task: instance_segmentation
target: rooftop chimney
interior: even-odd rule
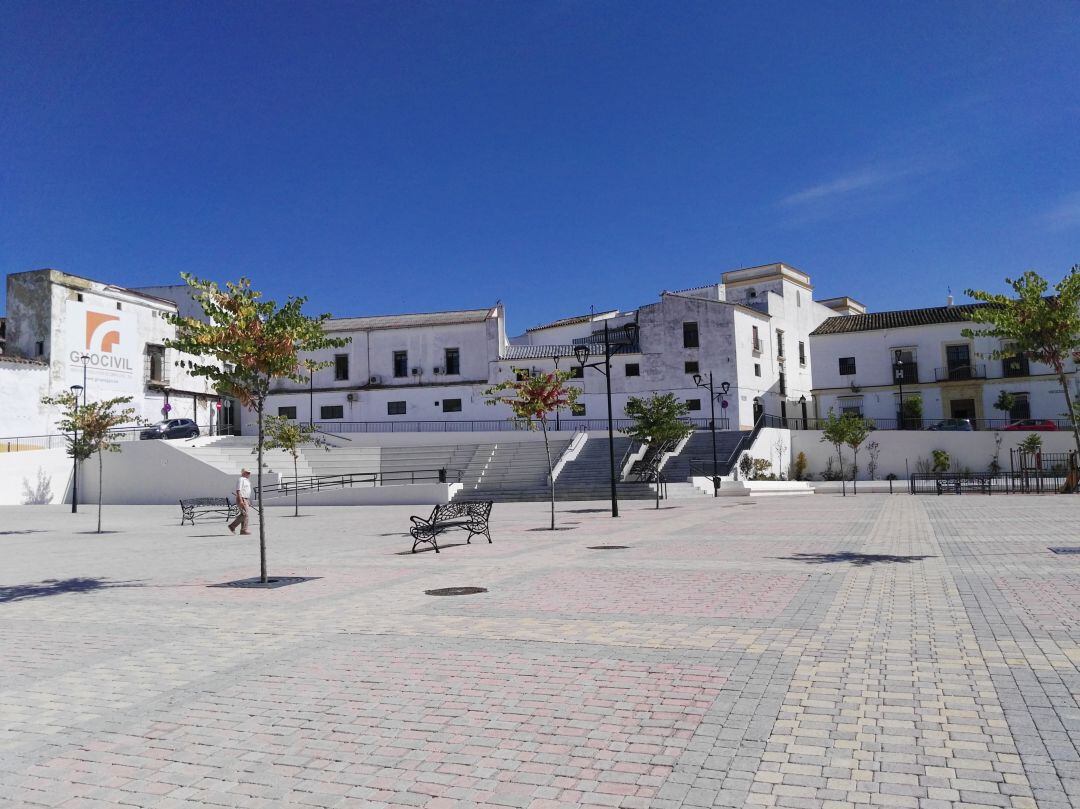
[[[947,307],[952,307],[954,304],[954,300],[953,296],[951,292],[951,287],[948,287],[947,302]]]

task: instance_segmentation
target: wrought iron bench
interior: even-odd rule
[[[189,520],[193,526],[197,516],[212,515],[223,515],[227,522],[239,514],[239,510],[229,497],[204,497],[200,498],[183,499],[179,500],[182,513],[181,526]]]
[[[447,530],[458,529],[468,531],[467,543],[471,543],[472,535],[483,535],[492,543],[489,527],[489,519],[493,501],[473,502],[450,503],[436,505],[428,519],[417,516],[409,517],[413,524],[410,533],[414,540],[411,552],[415,553],[418,545],[428,542],[438,554],[437,536]]]
[[[936,489],[938,495],[949,492],[959,495],[966,491],[973,491],[981,493],[990,494],[992,489],[992,477],[977,475],[943,475],[936,478]]]

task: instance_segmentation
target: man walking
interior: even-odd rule
[[[228,525],[229,530],[234,533],[238,524],[241,528],[240,535],[248,535],[252,532],[248,531],[249,519],[249,503],[251,495],[250,470],[242,469],[237,482],[235,493],[237,506],[240,514]]]

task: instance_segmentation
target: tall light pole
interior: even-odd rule
[[[85,409],[87,402],[87,364],[90,359],[89,354],[84,354],[79,357],[83,367],[83,383],[82,388],[83,406]]]
[[[593,368],[604,374],[606,385],[607,411],[609,442],[610,481],[612,517],[619,517],[618,508],[614,452],[613,419],[611,388],[611,370],[610,361],[614,348],[616,352],[621,348],[634,346],[637,342],[638,328],[637,324],[632,322],[625,324],[622,329],[626,337],[613,345],[610,340],[608,323],[605,319],[603,332],[604,356],[603,362],[598,361],[593,363],[587,362],[591,352],[588,344],[580,344],[574,347],[575,356],[582,368],[583,376],[585,368]]]
[[[715,408],[715,400],[721,399],[722,411],[726,410],[727,404],[724,398],[730,389],[730,384],[726,381],[721,383],[719,394],[715,392],[712,371],[708,375],[708,383],[704,382],[701,374],[693,374],[695,385],[709,391],[710,397],[710,424],[712,447],[712,479],[714,491],[714,497],[718,497],[719,481],[717,472],[718,464],[716,441]]]
[[[77,422],[79,406],[79,393],[82,392],[85,397],[85,386],[76,385],[72,385],[70,389],[74,395],[74,413],[75,417],[73,425],[72,453],[73,461],[72,494],[72,513],[77,513],[78,495],[78,435]],[[85,398],[83,407],[85,407]]]
[[[895,364],[894,368],[895,378],[899,386],[899,402],[898,423],[899,429],[905,429],[904,422],[903,395],[903,386],[904,370],[902,360],[902,349],[896,349],[894,353]]]

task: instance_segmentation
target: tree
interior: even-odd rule
[[[262,299],[262,293],[252,289],[249,279],[242,278],[236,283],[227,283],[224,291],[216,283],[181,274],[193,291],[193,297],[203,310],[205,321],[178,315],[167,315],[167,320],[176,327],[176,337],[165,342],[167,347],[199,357],[191,371],[191,375],[206,377],[214,383],[219,393],[233,397],[257,415],[257,507],[259,518],[260,582],[267,582],[266,535],[262,480],[265,437],[264,411],[272,380],[282,377],[302,384],[308,380],[298,354],[347,345],[349,338],[332,338],[325,335],[324,324],[328,314],[311,317],[302,314],[305,297],[290,297],[280,308],[274,301]]]
[[[298,460],[302,446],[322,447],[329,452],[330,447],[326,439],[317,434],[318,430],[311,425],[297,422],[281,416],[267,416],[265,423],[265,449],[282,449],[292,458],[294,469],[294,516],[299,517],[298,502],[299,488],[296,480],[298,476]]]
[[[844,460],[842,456],[842,447],[846,442],[846,434],[847,424],[842,417],[838,417],[831,408],[823,424],[821,441],[832,444],[837,454],[840,467],[840,479],[844,481]]]
[[[571,375],[567,372],[556,371],[503,382],[484,390],[487,405],[507,404],[511,409],[514,418],[524,421],[530,430],[537,429],[537,424],[542,431],[547,461],[551,508],[551,530],[555,530],[555,483],[548,436],[548,422],[551,415],[557,411],[570,408],[576,401],[580,392],[579,388],[565,384]]]
[[[1010,413],[1014,408],[1016,403],[1016,397],[1010,392],[1002,390],[993,405],[994,409],[1001,411],[1006,414],[1007,419]]]
[[[140,420],[135,417],[135,408],[119,408],[131,402],[133,397],[128,396],[87,403],[81,407],[76,393],[68,391],[55,396],[42,397],[42,405],[61,407],[61,417],[58,422],[59,431],[72,434],[68,439],[68,455],[80,463],[97,454],[98,461],[97,533],[101,533],[103,477],[103,461],[102,452],[120,451],[116,433],[111,431],[118,426],[132,423],[141,424]]]
[[[921,395],[916,394],[905,397],[901,411],[901,429],[907,429],[909,424],[914,424],[916,429],[920,428],[922,424],[923,412],[923,401]]]
[[[862,444],[874,429],[873,421],[853,413],[845,413],[840,422],[846,422],[844,429],[844,441],[853,451],[853,493],[857,495],[858,452]]]
[[[1067,412],[1074,415],[1075,411],[1064,364],[1080,346],[1080,265],[1075,265],[1054,288],[1054,294],[1048,296],[1049,282],[1034,271],[1027,271],[1018,279],[1005,279],[1016,294],[1015,299],[1002,294],[967,289],[968,296],[986,304],[967,315],[982,327],[963,329],[964,337],[986,336],[1006,341],[1007,345],[990,353],[990,359],[1000,359],[1021,354],[1029,359],[1052,367],[1061,385],[1065,398]],[[1080,425],[1073,417],[1072,428],[1078,453],[1080,453]]]
[[[659,467],[660,455],[666,448],[674,446],[693,432],[693,427],[682,420],[688,415],[686,404],[676,399],[674,394],[654,394],[647,398],[629,397],[625,409],[625,414],[635,422],[631,426],[622,430],[624,434],[649,445],[649,453],[653,455],[651,462],[656,466],[656,508],[659,508],[659,501],[661,484]]]

